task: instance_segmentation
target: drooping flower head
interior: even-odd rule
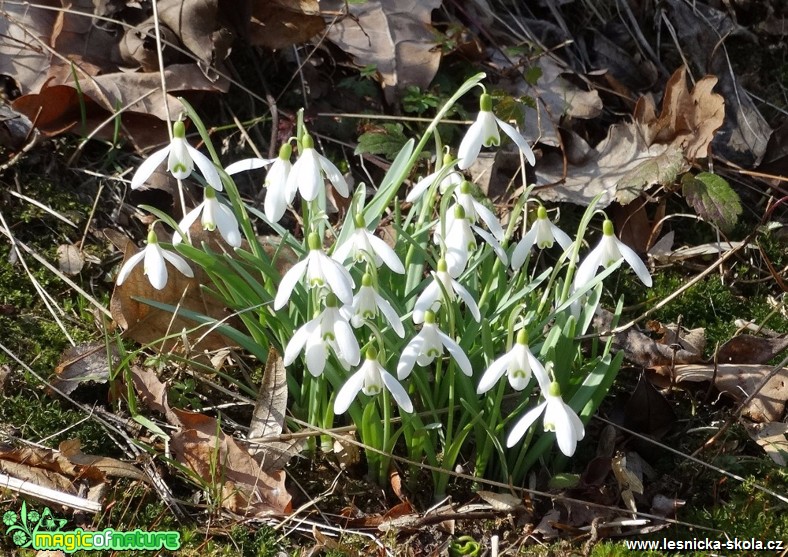
[[[158,242],[156,233],[151,229],[148,233],[146,247],[129,258],[120,269],[116,282],[118,286],[122,285],[133,269],[139,262],[143,260],[143,271],[152,286],[158,290],[162,290],[166,285],[168,278],[168,272],[165,260],[170,262],[176,269],[189,278],[194,276],[193,271],[185,260],[179,254],[162,249]]]
[[[557,382],[553,382],[543,388],[543,394],[546,400],[525,414],[515,425],[507,438],[507,447],[511,447],[519,441],[544,411],[543,425],[546,432],[550,431],[555,432],[559,448],[564,455],[572,456],[576,450],[577,442],[583,439],[585,434],[583,423],[574,411],[562,400],[560,387]]]
[[[266,190],[264,205],[264,211],[267,218],[272,222],[278,222],[284,214],[288,204],[292,203],[297,189],[289,192],[286,187],[288,177],[292,167],[290,160],[292,153],[292,148],[289,143],[285,143],[280,148],[278,157],[274,159],[265,159],[255,158],[245,159],[229,165],[226,169],[227,174],[232,175],[239,172],[257,169],[270,165],[264,183]]]
[[[537,218],[530,229],[517,245],[513,252],[511,262],[512,268],[516,270],[522,266],[531,248],[535,245],[540,249],[550,249],[556,240],[565,251],[572,245],[572,241],[569,236],[549,220],[546,209],[540,205],[537,210]]]
[[[362,284],[358,292],[353,299],[352,304],[344,306],[343,310],[349,317],[351,324],[356,328],[361,326],[366,322],[374,321],[379,311],[383,315],[397,335],[402,339],[404,336],[404,328],[399,315],[396,312],[389,301],[382,297],[375,289],[371,274],[365,273],[362,277]]]
[[[533,152],[527,142],[517,130],[509,124],[495,117],[492,111],[492,98],[488,93],[483,93],[480,98],[480,111],[475,122],[469,128],[460,145],[458,153],[459,163],[459,169],[464,170],[470,167],[477,158],[482,146],[488,147],[500,145],[500,137],[499,128],[514,141],[530,165],[535,165],[535,158]]]
[[[447,166],[452,165],[456,162],[450,154],[446,152],[443,157],[443,165],[434,172],[419,180],[407,195],[406,202],[413,202],[422,196],[443,172],[444,175],[439,184],[439,190],[443,195],[449,188],[459,186],[464,179],[461,173],[454,171],[444,172]]]
[[[413,411],[413,405],[404,387],[378,362],[377,353],[371,346],[366,353],[366,358],[364,363],[355,374],[351,376],[338,393],[334,405],[334,414],[341,414],[346,411],[359,392],[363,392],[366,396],[375,396],[381,392],[385,386],[402,410],[409,413]]]
[[[375,266],[380,267],[384,262],[394,273],[405,274],[404,265],[391,247],[367,229],[365,220],[361,213],[357,213],[354,219],[355,229],[347,240],[335,249],[332,258],[342,264],[351,257],[354,261],[361,261],[366,260],[374,262]]]
[[[454,189],[454,194],[458,204],[464,208],[466,216],[471,224],[476,224],[479,219],[485,223],[492,234],[498,241],[503,241],[504,231],[500,223],[494,214],[482,203],[476,200],[472,193],[473,184],[465,179],[459,187]]]
[[[446,214],[445,225],[439,222],[434,233],[434,242],[445,246],[446,250],[445,257],[449,273],[454,279],[463,273],[471,256],[477,245],[474,233],[482,238],[494,251],[504,264],[508,266],[508,257],[498,241],[492,234],[470,223],[463,206],[456,204],[447,209]],[[442,228],[445,228],[446,234],[444,239]]]
[[[337,298],[332,294],[328,294],[325,301],[326,305],[324,310],[298,329],[286,346],[283,361],[285,366],[292,364],[301,351],[305,352],[307,369],[315,377],[321,375],[325,367],[329,347],[333,350],[341,364],[347,368],[358,363],[360,359],[360,351],[358,343],[350,325],[338,306]]]
[[[185,126],[183,122],[177,120],[173,125],[173,136],[169,145],[160,150],[153,153],[142,163],[132,178],[131,188],[136,189],[142,186],[164,160],[168,159],[167,170],[177,179],[185,179],[192,173],[196,164],[208,184],[218,191],[222,191],[223,187],[219,174],[212,161],[196,149],[190,146],[185,138]]]
[[[317,198],[320,191],[324,186],[323,175],[331,182],[338,193],[344,197],[348,197],[349,193],[348,185],[338,168],[328,159],[324,156],[319,154],[314,148],[314,142],[311,136],[307,134],[302,137],[302,149],[296,162],[291,169],[287,178],[285,190],[290,201],[294,198],[295,192],[299,191],[304,200],[311,201]]]
[[[306,257],[291,268],[282,278],[274,302],[274,310],[281,309],[288,301],[296,284],[306,274],[307,284],[310,288],[319,287],[326,287],[331,291],[345,304],[352,304],[353,294],[353,281],[348,271],[340,264],[323,253],[320,237],[317,233],[311,232],[307,239],[309,251]]]
[[[201,223],[204,230],[213,231],[218,228],[222,237],[231,247],[241,247],[241,237],[237,220],[232,210],[226,205],[218,201],[215,190],[207,187],[204,191],[204,201],[186,215],[179,224],[180,229],[187,234],[193,223],[201,216]],[[173,244],[177,246],[182,240],[182,235],[176,232],[173,237]]]
[[[400,358],[397,369],[397,377],[401,380],[409,376],[415,363],[421,366],[427,366],[437,357],[441,357],[445,347],[465,375],[472,376],[472,368],[469,360],[460,346],[446,334],[439,329],[436,323],[435,314],[431,311],[426,311],[424,318],[424,324],[422,329],[406,346]]]
[[[413,321],[417,324],[424,322],[425,316],[428,311],[436,312],[442,303],[451,303],[458,297],[464,302],[476,321],[480,323],[481,317],[477,303],[471,294],[459,282],[452,278],[449,272],[446,260],[440,259],[437,266],[437,272],[432,273],[433,280],[418,297],[415,303],[413,313]]]
[[[492,388],[505,373],[508,377],[509,383],[516,390],[521,391],[529,384],[532,374],[537,375],[540,384],[549,384],[549,379],[543,366],[530,350],[528,346],[528,336],[525,329],[521,329],[518,333],[516,342],[510,351],[495,360],[485,372],[481,379],[477,388],[477,394],[483,394]]]
[[[652,279],[645,265],[638,255],[628,246],[616,238],[612,221],[606,219],[603,224],[603,236],[599,243],[586,257],[578,268],[574,282],[575,290],[591,282],[600,266],[606,268],[623,258],[635,272],[646,287],[652,287]]]

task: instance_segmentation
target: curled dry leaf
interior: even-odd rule
[[[133,365],[131,368],[131,375],[134,386],[144,404],[150,409],[158,412],[165,416],[168,422],[174,425],[178,424],[178,418],[172,411],[168,402],[167,386],[161,382],[155,372],[151,369]]]
[[[287,398],[288,394],[285,367],[281,356],[272,346],[269,351],[262,383],[253,413],[248,434],[249,439],[279,436],[283,432],[285,415],[287,408]],[[272,440],[262,440],[258,442],[250,443],[250,452],[260,463],[263,470],[268,471],[281,470],[291,458],[300,452],[302,444],[300,439],[286,441]]]
[[[86,454],[81,451],[81,442],[77,439],[71,439],[60,443],[59,448],[61,454],[74,464],[81,466],[93,467],[110,477],[119,477],[148,482],[150,481],[147,476],[130,463],[113,458]]]
[[[716,358],[717,363],[765,364],[788,348],[788,334],[779,337],[767,338],[744,334],[732,338],[719,348]]]
[[[578,135],[571,135],[565,150],[568,167],[564,166],[564,156],[551,154],[541,161],[536,170],[542,181],[556,183],[552,187],[538,189],[537,194],[542,199],[555,202],[566,201],[585,206],[601,192],[600,207],[604,207],[616,200],[624,206],[639,196],[642,191],[654,184],[670,185],[680,173],[688,169],[690,160],[708,157],[709,146],[717,130],[723,125],[725,106],[723,97],[711,91],[718,80],[713,76],[706,76],[698,80],[692,90],[687,89],[686,69],[682,67],[673,74],[667,83],[661,113],[657,117],[655,104],[650,97],[641,97],[635,108],[632,122],[615,124],[609,128],[607,137],[593,149]]]
[[[745,428],[752,439],[761,446],[770,458],[777,464],[783,467],[788,466],[788,440],[785,438],[788,433],[788,424],[781,422],[771,422],[773,423],[755,424],[744,424]]]
[[[346,5],[350,14],[336,21],[328,28],[328,38],[340,48],[352,56],[359,66],[374,66],[380,76],[386,100],[391,104],[409,85],[426,89],[437,72],[441,57],[441,50],[436,46],[435,32],[431,25],[431,12],[441,6],[441,0],[371,0],[361,3],[348,3],[339,0],[321,3],[322,12],[341,13]]]
[[[756,388],[765,377],[774,369],[767,365],[723,364],[715,366],[707,365],[677,365],[674,369],[676,383],[689,382],[714,381],[715,388],[739,402],[744,401]],[[776,422],[782,418],[788,398],[788,368],[781,368],[765,385],[743,410],[743,415],[756,422]],[[666,377],[670,377],[670,368],[659,368],[659,373]]]
[[[664,327],[660,324],[651,324],[663,337],[659,340],[655,339],[634,327],[615,334],[613,345],[615,350],[624,350],[627,360],[643,367],[666,366],[683,363],[697,363],[703,361],[703,351],[705,347],[705,332],[702,328],[684,332],[677,340],[675,331],[669,327]],[[594,325],[601,331],[609,330],[612,322],[612,314],[606,310],[600,309],[594,319]]]
[[[80,384],[85,382],[106,383],[109,378],[111,367],[117,364],[119,357],[117,346],[111,345],[107,346],[102,340],[97,342],[84,343],[68,348],[61,354],[59,362],[55,369],[55,376],[51,382],[53,386],[66,394],[72,393]]]
[[[72,461],[65,455],[48,448],[30,447],[25,447],[18,449],[7,449],[0,445],[0,471],[18,479],[54,489],[65,493],[76,494],[78,489],[74,482],[84,482],[89,486],[105,483],[105,473],[97,468],[87,464],[80,464]]]
[[[171,439],[171,448],[178,461],[187,466],[203,481],[213,486],[221,482],[221,505],[234,513],[246,515],[262,516],[289,512],[291,498],[285,487],[285,474],[283,470],[267,473],[250,454],[245,444],[223,432],[216,419],[202,414],[173,409],[182,427]]]

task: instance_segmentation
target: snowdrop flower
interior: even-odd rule
[[[143,271],[154,288],[160,290],[164,288],[168,279],[168,273],[165,260],[169,262],[184,275],[191,278],[195,275],[188,264],[180,255],[163,249],[159,246],[156,233],[150,229],[147,238],[147,245],[144,249],[130,257],[120,269],[116,282],[118,286],[122,285],[132,270],[139,262],[144,260]]]
[[[470,167],[478,156],[482,145],[487,147],[500,145],[500,137],[499,128],[515,142],[531,166],[535,165],[535,157],[529,145],[519,132],[512,126],[496,117],[492,111],[492,98],[488,93],[483,93],[480,98],[480,111],[475,122],[469,128],[460,145],[458,153],[459,163],[459,169],[464,170]]]
[[[574,282],[575,288],[581,287],[591,281],[600,266],[607,267],[619,260],[623,257],[635,272],[643,284],[647,287],[652,287],[652,279],[644,263],[634,251],[615,237],[613,222],[606,219],[603,224],[603,236],[599,243],[586,257],[578,268]]]
[[[555,432],[559,448],[564,455],[572,456],[576,450],[577,442],[583,439],[585,433],[583,423],[574,411],[562,399],[558,382],[553,382],[542,391],[546,400],[525,414],[514,426],[507,439],[507,447],[511,447],[519,441],[544,411],[543,425],[545,431]]]
[[[303,349],[306,357],[306,366],[310,373],[316,377],[321,375],[325,367],[329,347],[333,350],[342,365],[346,367],[359,364],[360,358],[360,349],[349,323],[339,310],[336,296],[329,294],[326,298],[326,308],[318,315],[298,329],[286,346],[283,361],[285,366],[292,364]]]
[[[377,292],[373,285],[372,276],[366,272],[362,277],[362,284],[357,294],[354,296],[351,304],[344,307],[343,310],[348,317],[353,327],[357,328],[363,325],[367,321],[371,321],[375,319],[379,311],[381,312],[397,335],[401,338],[404,338],[404,328],[400,318],[390,303]]]
[[[537,376],[541,386],[550,383],[547,374],[543,366],[535,357],[528,347],[528,336],[524,328],[518,332],[516,342],[512,349],[494,361],[485,372],[481,379],[477,388],[477,394],[482,394],[490,390],[504,374],[507,374],[510,385],[517,391],[523,390],[530,381],[532,373]]]
[[[516,246],[512,255],[511,265],[514,270],[520,269],[532,247],[535,245],[540,249],[550,249],[556,240],[565,251],[573,244],[571,238],[548,219],[547,212],[543,206],[539,206],[537,210],[537,220],[533,223],[531,228]]]
[[[361,261],[367,258],[374,262],[377,268],[384,263],[395,273],[404,274],[405,270],[402,262],[391,247],[368,230],[362,214],[358,213],[355,217],[355,229],[349,238],[334,251],[332,258],[340,263],[344,263],[350,256],[356,261]]]
[[[439,259],[438,264],[438,271],[432,273],[433,280],[418,297],[415,303],[413,314],[413,321],[417,324],[424,322],[426,313],[430,311],[435,312],[444,300],[444,291],[448,298],[447,302],[453,302],[457,296],[464,302],[476,321],[480,322],[481,318],[478,306],[472,295],[466,289],[449,275],[446,259]]]
[[[284,214],[288,204],[292,203],[296,190],[288,191],[286,187],[288,177],[292,168],[291,160],[292,148],[288,142],[280,147],[279,156],[275,159],[265,159],[255,158],[245,159],[229,165],[226,169],[227,174],[232,175],[239,172],[256,169],[271,165],[263,185],[267,189],[264,203],[264,211],[267,218],[272,222],[278,222]]]
[[[464,180],[463,176],[459,172],[453,171],[446,173],[444,171],[446,167],[455,163],[455,162],[449,153],[445,153],[443,159],[443,164],[439,169],[423,178],[418,181],[411,190],[406,197],[406,202],[414,202],[425,193],[443,171],[444,175],[439,184],[439,191],[443,194],[451,188],[459,186]]]
[[[320,190],[324,185],[323,172],[341,196],[348,197],[349,193],[348,185],[338,168],[328,159],[315,151],[313,139],[308,135],[304,135],[302,142],[302,152],[290,171],[286,181],[285,189],[290,200],[294,197],[296,190],[300,192],[304,200],[311,201],[317,198]]]
[[[445,222],[446,236],[444,241],[440,222],[436,228],[434,235],[435,244],[443,243],[447,249],[445,257],[450,275],[455,278],[462,274],[466,267],[472,252],[477,247],[473,231],[492,247],[498,257],[508,266],[508,259],[506,253],[492,234],[478,227],[471,224],[466,216],[465,209],[458,203],[447,209]]]
[[[193,172],[195,164],[199,168],[208,184],[216,190],[221,191],[223,187],[219,174],[212,161],[196,149],[190,146],[185,139],[185,126],[183,122],[177,120],[173,125],[173,136],[169,145],[162,149],[151,154],[140,166],[132,178],[131,188],[136,189],[142,186],[164,160],[168,158],[167,170],[177,179],[185,179]]]
[[[472,376],[472,368],[469,360],[460,346],[446,334],[440,330],[435,322],[435,313],[427,310],[424,317],[424,325],[422,329],[405,347],[398,363],[397,375],[400,380],[407,378],[410,374],[416,362],[421,366],[427,366],[437,357],[442,357],[444,346],[448,351],[466,376]]]
[[[387,371],[381,365],[377,359],[377,354],[374,348],[368,348],[366,355],[366,360],[355,374],[351,376],[338,393],[334,405],[334,414],[341,414],[345,412],[360,391],[369,396],[375,396],[381,392],[384,387],[391,393],[394,399],[401,409],[410,414],[413,410],[413,405],[404,387]]]
[[[237,220],[232,210],[227,206],[219,202],[213,189],[207,187],[204,191],[204,201],[186,215],[179,224],[180,229],[187,234],[194,222],[202,214],[201,223],[204,230],[214,231],[217,227],[223,239],[232,247],[241,247],[241,237]],[[177,246],[182,240],[182,234],[175,232],[172,243]]]
[[[305,259],[294,265],[282,278],[274,302],[274,310],[279,310],[287,303],[296,284],[306,274],[308,287],[315,287],[327,286],[344,304],[352,304],[353,294],[353,281],[348,271],[341,265],[327,256],[322,250],[320,236],[314,232],[309,234],[307,241],[309,252]]]
[[[472,194],[472,184],[468,181],[463,181],[460,186],[453,191],[458,204],[464,208],[467,218],[474,225],[479,218],[485,223],[492,234],[498,241],[503,241],[504,231],[498,220],[492,212],[483,204],[475,199]]]

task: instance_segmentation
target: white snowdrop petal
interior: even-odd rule
[[[360,360],[360,351],[358,343],[349,323],[340,318],[334,320],[333,325],[333,330],[336,338],[337,344],[345,361],[352,365],[357,365]]]
[[[180,230],[186,234],[188,234],[192,225],[200,215],[203,210],[206,202],[204,201],[193,209],[180,221],[179,226]],[[182,240],[181,234],[176,231],[173,235],[172,241],[173,245],[178,245]]]
[[[488,232],[478,227],[474,226],[473,229],[494,251],[505,266],[508,266],[509,262],[507,254],[498,241]]]
[[[397,368],[397,376],[401,381],[409,376],[419,355],[422,353],[424,345],[424,338],[422,333],[419,333],[407,344],[402,353]]]
[[[321,167],[329,181],[333,184],[338,193],[344,197],[348,197],[349,193],[349,187],[343,175],[333,163],[329,159],[324,156],[317,154],[317,158]]]
[[[320,252],[319,259],[319,263],[326,281],[331,289],[340,301],[345,304],[352,303],[353,297],[353,282],[352,278],[346,269],[341,265],[324,254]]]
[[[217,202],[216,213],[215,215],[216,223],[221,235],[229,245],[236,248],[241,246],[242,241],[237,220],[231,209],[225,205]]]
[[[145,256],[145,249],[139,251],[130,257],[122,266],[120,270],[116,279],[116,283],[119,287],[127,279],[130,273],[137,264],[142,261]]]
[[[512,254],[511,265],[514,270],[521,268],[524,263],[527,256],[536,241],[537,230],[536,226],[532,226],[531,228],[516,246]]]
[[[619,240],[614,239],[621,254],[637,275],[643,284],[647,287],[652,287],[652,279],[646,266],[638,255],[628,246]]]
[[[372,255],[376,255],[380,257],[387,266],[394,272],[400,274],[404,274],[405,272],[404,265],[391,247],[386,242],[370,233],[367,231],[367,239],[373,250]]]
[[[547,402],[545,401],[529,411],[517,422],[508,435],[506,443],[507,447],[513,447],[524,436],[529,429],[536,421],[545,409]]]
[[[497,240],[500,241],[504,238],[504,231],[496,216],[485,206],[480,202],[473,200],[473,206],[480,219],[485,223],[490,231]]]
[[[477,394],[481,395],[490,390],[500,379],[507,370],[511,357],[511,353],[506,353],[501,356],[490,365],[483,375],[477,387]]]
[[[413,411],[413,405],[404,387],[390,374],[385,369],[379,368],[380,376],[385,386],[389,391],[400,408],[404,411],[410,413]]]
[[[194,274],[190,266],[181,256],[176,253],[165,250],[161,250],[162,257],[168,261],[180,272],[187,277],[192,278]]]
[[[170,145],[167,146],[151,154],[139,167],[132,178],[131,183],[131,189],[137,189],[141,187],[155,171],[168,155],[170,150]]]
[[[229,165],[225,168],[225,172],[229,175],[233,175],[241,172],[254,170],[268,166],[277,160],[276,158],[270,159],[265,159],[254,157],[237,161]]]
[[[484,124],[481,120],[481,112],[475,122],[470,126],[462,140],[458,150],[458,169],[465,170],[471,166],[478,156],[482,146],[484,129]]]
[[[318,326],[313,333],[307,340],[306,344],[305,353],[307,368],[314,377],[320,376],[324,370],[327,357],[327,350],[326,345],[320,334],[320,329]]]
[[[541,390],[544,392],[549,392],[549,387],[551,382],[547,372],[541,363],[533,354],[530,350],[527,350],[526,356],[531,369],[536,378]]]
[[[437,333],[441,341],[466,376],[472,376],[473,372],[471,364],[465,353],[459,345],[447,335],[438,329]]]
[[[364,366],[352,375],[341,388],[336,397],[334,404],[334,414],[342,414],[347,410],[362,388],[366,372]]]
[[[404,338],[404,327],[400,317],[389,302],[389,301],[382,297],[377,292],[373,292],[375,299],[375,303],[395,332],[400,338]]]
[[[412,318],[415,324],[420,324],[424,322],[424,315],[427,310],[436,310],[438,306],[437,302],[442,298],[442,292],[440,286],[435,277],[432,282],[424,289],[415,302]]]
[[[288,302],[293,290],[306,271],[310,259],[307,257],[293,266],[282,278],[276,294],[273,306],[275,310],[279,310]]]
[[[603,248],[602,244],[600,244],[592,250],[580,264],[575,275],[574,283],[576,289],[581,288],[589,283],[595,275],[598,268],[602,263],[601,260],[603,256]]]
[[[451,284],[454,291],[466,305],[474,318],[477,322],[481,322],[480,310],[475,300],[468,290],[466,289],[457,281],[452,279]]]
[[[531,148],[521,134],[512,126],[502,120],[495,118],[498,125],[504,132],[508,136],[516,143],[518,147],[525,157],[527,161],[531,166],[535,166],[535,157]]]
[[[187,144],[186,147],[192,159],[199,169],[209,186],[213,187],[216,191],[223,191],[223,186],[218,171],[211,160],[196,149]]]
[[[571,247],[574,241],[563,231],[559,227],[552,223],[550,223],[551,231],[552,229],[553,236],[559,244],[563,249],[565,251]]]
[[[406,196],[406,201],[411,203],[415,201],[425,193],[433,183],[439,173],[439,170],[428,175],[417,182]]]
[[[147,276],[150,283],[155,289],[159,290],[163,289],[167,282],[168,274],[165,262],[163,257],[161,248],[156,244],[149,244],[144,251],[144,274]]]
[[[317,319],[312,319],[297,329],[284,349],[283,363],[286,367],[293,363],[304,347],[308,339],[314,332],[319,323]]]

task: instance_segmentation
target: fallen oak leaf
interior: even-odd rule
[[[171,448],[178,461],[187,466],[203,481],[213,486],[221,481],[221,505],[231,511],[242,515],[251,514],[257,516],[289,513],[291,497],[284,486],[285,474],[283,470],[267,473],[249,453],[245,444],[223,432],[216,419],[202,414],[172,409],[183,428],[171,437]]]
[[[79,466],[83,466],[95,468],[108,476],[127,478],[150,483],[150,479],[142,472],[130,463],[121,461],[115,458],[85,454],[81,450],[81,442],[77,439],[70,439],[60,443],[59,448],[61,454],[67,458],[70,462]]]
[[[117,364],[119,357],[118,348],[113,345],[108,345],[101,341],[80,344],[68,348],[61,354],[59,362],[55,369],[55,377],[51,380],[52,386],[67,394],[73,392],[80,384],[85,382],[106,383],[109,379],[111,367]]]

